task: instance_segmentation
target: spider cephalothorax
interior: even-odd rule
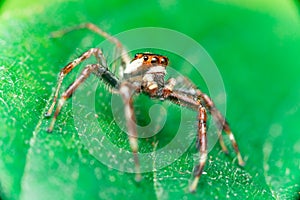
[[[109,69],[101,50],[98,48],[92,48],[84,53],[78,58],[68,64],[61,70],[56,90],[54,95],[53,102],[45,116],[50,116],[56,104],[60,88],[64,77],[75,67],[84,60],[88,59],[91,55],[95,56],[98,62],[94,64],[87,65],[83,70],[80,75],[68,88],[62,95],[57,105],[53,118],[47,132],[52,132],[56,119],[65,101],[69,98],[82,82],[84,82],[92,73],[112,87],[115,93],[119,93],[123,100],[125,113],[126,122],[130,146],[134,156],[136,180],[141,180],[139,159],[137,154],[138,150],[138,144],[137,140],[138,136],[135,120],[133,105],[133,94],[143,93],[153,98],[157,98],[163,100],[167,100],[194,110],[198,113],[197,118],[198,122],[196,147],[198,148],[200,155],[199,163],[194,169],[194,179],[190,187],[190,191],[195,191],[200,177],[203,171],[207,158],[207,144],[206,127],[207,111],[211,114],[219,127],[228,135],[234,149],[237,154],[239,164],[244,166],[244,162],[239,151],[238,146],[228,124],[225,119],[215,106],[211,99],[199,89],[193,86],[191,93],[191,88],[187,88],[179,90],[173,88],[179,80],[172,78],[165,80],[166,71],[169,61],[166,56],[150,53],[138,53],[131,61],[127,52],[118,40],[94,25],[89,23],[69,29],[63,31],[59,31],[58,35],[61,35],[72,30],[83,28],[87,28],[99,34],[115,44],[121,54],[120,78],[116,77]],[[227,154],[228,150],[223,141],[221,133],[217,132],[219,136],[219,140],[223,151]],[[194,85],[190,83],[185,85]],[[188,81],[188,79],[182,79],[183,80]]]
[[[130,82],[135,86],[139,88],[143,91],[147,93],[152,97],[158,97],[162,98],[163,93],[162,92],[165,82],[166,68],[168,64],[168,57],[160,55],[151,53],[137,53],[134,58],[126,67],[124,71],[124,79],[129,82]]]

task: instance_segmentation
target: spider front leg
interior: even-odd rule
[[[133,106],[133,101],[132,96],[135,91],[135,90],[132,85],[126,82],[120,86],[120,87],[119,91],[123,100],[124,106],[124,110],[128,133],[129,141],[131,149],[133,153],[135,166],[136,177],[135,178],[136,182],[141,180],[141,176],[140,167],[138,156],[138,147],[137,132],[135,116]]]
[[[86,78],[90,75],[92,71],[94,71],[97,66],[98,65],[89,65],[85,67],[78,78],[74,81],[62,95],[62,96],[59,101],[55,112],[49,127],[47,130],[48,132],[52,132],[56,119],[60,112],[62,107],[67,99],[71,96],[81,83],[83,83]],[[60,88],[61,83],[60,81],[59,86]],[[57,97],[58,96],[53,97],[56,99]],[[54,104],[55,106],[55,102],[53,102]],[[53,109],[52,107],[49,109]],[[62,70],[63,71],[66,67]],[[51,111],[52,113],[52,110]]]
[[[104,66],[106,66],[106,63],[103,55],[101,50],[98,48],[91,48],[91,49],[82,54],[81,56],[76,59],[65,66],[61,71],[59,75],[59,76],[52,103],[49,109],[45,114],[46,117],[52,116],[51,115],[56,104],[57,99],[64,77],[69,73],[79,64],[90,57],[92,55],[94,55],[99,63]]]
[[[116,48],[116,56],[121,56],[121,61],[119,77],[122,78],[124,68],[129,64],[131,60],[126,50],[120,41],[115,37],[114,37],[94,24],[90,23],[84,23],[76,26],[70,27],[62,30],[56,31],[51,34],[53,38],[54,37],[60,37],[66,34],[75,30],[86,29],[87,29],[103,37],[112,43],[115,44]],[[113,66],[113,70],[114,68],[116,66]],[[115,63],[112,64],[115,65]]]
[[[68,88],[62,95],[60,99],[58,104],[51,122],[49,127],[47,131],[52,132],[54,126],[57,118],[65,102],[74,92],[90,75],[92,73],[101,78],[113,87],[117,88],[119,87],[119,83],[117,78],[105,67],[104,67],[99,64],[90,64],[92,65],[87,65],[82,71],[80,75]]]

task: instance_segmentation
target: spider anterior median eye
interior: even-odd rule
[[[148,56],[144,56],[143,58],[145,62],[146,61],[148,60]]]
[[[157,57],[153,57],[151,60],[151,63],[158,63],[158,58]]]

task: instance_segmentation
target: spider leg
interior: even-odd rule
[[[67,64],[60,72],[59,76],[52,103],[49,109],[45,114],[46,117],[48,117],[51,115],[56,104],[57,98],[64,78],[67,74],[71,72],[73,68],[74,68],[79,64],[90,57],[92,55],[94,55],[99,63],[104,66],[106,66],[106,63],[103,55],[101,50],[98,48],[91,48],[91,49],[87,51],[73,61]]]
[[[222,132],[222,130],[217,130],[218,137],[219,139],[219,143],[222,149],[222,150],[225,154],[229,154],[229,152],[227,148],[223,139]]]
[[[200,177],[202,174],[207,158],[207,146],[206,125],[206,121],[207,119],[206,108],[200,104],[202,103],[198,101],[192,96],[179,91],[175,91],[169,90],[168,92],[168,88],[163,89],[164,94],[164,98],[169,100],[179,105],[188,107],[190,108],[198,111],[198,120],[197,139],[196,146],[199,151],[200,155],[200,159],[199,163],[194,169],[194,179],[192,183],[189,188],[192,193],[196,190]]]
[[[135,122],[136,122],[134,113],[133,104],[132,94],[133,94],[135,90],[134,89],[130,84],[126,83],[125,83],[120,86],[120,90],[119,90],[124,103],[125,116],[127,125],[129,141],[131,149],[133,153],[135,166],[136,176],[135,178],[137,182],[141,180],[140,167],[138,156],[138,148],[137,131]]]
[[[192,183],[189,188],[191,192],[194,192],[196,190],[199,180],[204,168],[207,158],[207,144],[206,125],[207,116],[206,113],[206,109],[202,106],[200,104],[198,112],[198,140],[196,140],[200,143],[196,145],[199,149],[200,155],[200,159],[199,163],[194,169],[194,179]]]
[[[175,90],[178,92],[180,92],[186,94],[186,95],[199,96],[203,94],[203,92],[196,87],[190,80],[184,77],[180,76],[178,77],[175,78],[177,79],[171,78],[170,81],[169,79],[167,83],[170,82],[171,79],[174,79],[174,84],[172,88],[168,87],[166,88],[173,90],[175,84],[181,86],[181,88]],[[228,150],[225,144],[223,138],[222,133],[223,132],[218,130],[217,132],[220,146],[221,146],[222,150],[225,154],[228,154]],[[222,127],[221,125],[221,130],[223,130]],[[185,88],[189,88],[188,90]],[[165,87],[169,85],[167,84],[167,85]]]
[[[130,58],[126,50],[118,39],[112,36],[94,24],[90,23],[84,23],[77,26],[76,26],[61,30],[53,32],[51,35],[53,36],[51,37],[60,37],[72,31],[82,29],[87,29],[93,32],[94,32],[108,40],[112,43],[116,45],[117,50],[116,54],[119,55],[120,53],[121,57],[121,71],[119,75],[122,75],[123,69],[124,71],[125,66],[129,64],[131,59]]]
[[[246,165],[245,164],[245,162],[244,162],[238,147],[237,143],[233,134],[229,126],[229,125],[225,119],[219,111],[215,106],[213,102],[206,94],[202,93],[198,96],[201,99],[199,100],[203,100],[205,105],[215,120],[226,134],[228,135],[232,145],[237,155],[239,165],[242,166]],[[221,146],[225,153],[227,148],[225,148],[225,152],[224,149],[225,145],[223,145],[224,143],[223,138],[222,140],[219,136]]]
[[[173,91],[174,87],[175,86],[177,82],[175,78],[171,78],[167,80],[165,86],[164,85],[164,90],[166,90],[166,92],[169,91]]]
[[[92,65],[87,65],[82,71],[78,78],[70,85],[62,95],[59,101],[53,117],[49,127],[47,130],[48,132],[52,132],[54,126],[57,118],[66,100],[71,97],[71,96],[78,87],[89,77],[92,72],[96,75],[101,78],[113,87],[118,87],[119,83],[118,84],[118,79],[105,67],[104,67],[99,64],[90,64]]]
[[[206,126],[206,108],[215,118],[218,117],[216,120],[224,119],[218,110],[214,107],[208,107],[207,104],[203,105],[194,95],[180,91],[174,90],[170,90],[166,87],[163,91],[164,98],[169,100],[179,105],[188,107],[195,110],[198,110],[198,134],[196,147],[200,150],[200,160],[199,164],[195,167],[194,172],[194,179],[190,187],[190,191],[192,192],[196,190],[198,182],[203,171],[204,166],[207,159],[207,149]],[[238,155],[239,163],[241,165],[243,165],[243,161],[237,147],[237,145],[233,137],[232,132],[229,136],[236,151]],[[226,122],[223,126],[223,129],[227,134],[230,130],[228,125]],[[224,144],[221,144],[223,151],[228,151]],[[222,137],[219,137],[220,143],[223,142]],[[220,132],[217,134],[221,134]],[[212,106],[212,104],[209,105]]]

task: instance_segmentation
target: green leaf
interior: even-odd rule
[[[33,1],[15,1],[0,2],[0,122],[0,192],[2,199],[178,199],[246,199],[299,199],[300,161],[299,113],[300,92],[299,73],[300,29],[299,8],[291,1],[264,3],[253,1],[249,3],[233,0],[196,3],[192,1],[161,1],[157,2],[113,1]],[[97,135],[92,131],[80,136],[72,109],[77,101],[69,100],[59,117],[52,135],[46,132],[50,120],[43,117],[50,104],[59,71],[63,66],[91,47],[97,46],[104,39],[86,30],[75,31],[60,38],[49,38],[51,32],[82,23],[91,21],[113,35],[132,28],[153,26],[174,29],[191,37],[200,43],[207,51],[216,63],[224,81],[227,98],[227,118],[234,132],[246,163],[244,168],[238,167],[232,148],[229,156],[224,155],[217,144],[209,153],[209,158],[195,194],[190,194],[187,189],[192,177],[195,150],[193,146],[178,159],[167,167],[143,174],[143,182],[135,183],[133,174],[112,169],[101,162],[92,154],[98,147],[97,139],[105,138],[117,146],[129,150],[127,136],[116,124],[107,101],[111,98],[106,87],[97,88],[97,103],[96,110],[99,117],[95,126],[82,126],[86,128],[102,127],[102,135]],[[168,118],[162,131],[154,137],[139,140],[140,152],[153,152],[154,157],[161,156],[154,153],[174,138],[178,106],[162,103],[167,109]],[[151,99],[141,95],[136,101],[137,119],[140,124],[147,124],[149,120],[148,110],[153,104]],[[186,71],[192,80],[207,92],[205,82],[197,79],[192,72]],[[73,81],[79,71],[76,70],[64,83],[64,89]],[[83,138],[91,141],[90,146],[82,144]],[[103,156],[114,156],[115,152],[103,152]],[[159,163],[153,162],[151,167],[155,168]],[[105,55],[112,56],[104,48]],[[86,89],[91,83],[85,83]],[[226,143],[229,147],[230,143],[226,138]],[[171,64],[176,64],[175,58]],[[192,115],[191,121],[196,120]]]

